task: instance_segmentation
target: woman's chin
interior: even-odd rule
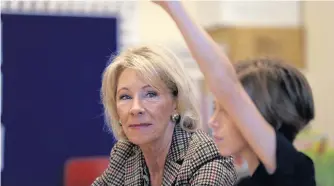
[[[148,144],[152,141],[148,136],[144,137],[143,136],[140,136],[136,137],[132,137],[128,138],[130,142],[134,144],[139,146],[141,145]]]

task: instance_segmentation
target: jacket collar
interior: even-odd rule
[[[143,170],[145,161],[142,153],[138,146],[134,146],[133,148],[134,148],[132,152],[135,153],[126,161],[125,166],[124,185],[131,186],[135,186],[142,185],[143,177]]]
[[[171,185],[175,181],[180,168],[182,164],[187,151],[191,135],[190,133],[185,131],[178,125],[176,125],[174,131],[171,144],[166,160],[162,185]],[[133,146],[133,155],[126,161],[125,166],[124,185],[134,186],[135,185],[142,185],[143,174],[143,170],[145,163],[144,157],[141,150],[138,146]]]
[[[167,159],[175,162],[182,161],[184,158],[186,154],[191,136],[191,133],[187,132],[180,127],[180,125],[176,125],[174,131],[171,144],[167,158]]]
[[[191,135],[190,133],[183,130],[180,126],[181,125],[176,125],[174,131],[174,133],[172,139],[171,146],[169,152],[167,156],[166,163],[164,168],[163,185],[171,185],[175,181],[180,168],[181,167],[188,148],[189,143]]]

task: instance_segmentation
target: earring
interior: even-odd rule
[[[122,125],[121,121],[118,121],[118,123],[121,127]]]
[[[171,121],[175,123],[179,122],[180,118],[180,115],[178,114],[173,114],[171,117]]]

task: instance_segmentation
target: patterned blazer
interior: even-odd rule
[[[178,125],[176,125],[172,139],[172,141],[169,152],[166,159],[162,184],[163,186],[178,185],[214,185],[231,186],[237,181],[237,175],[234,167],[232,158],[220,156],[219,151],[210,137],[202,131],[190,132],[185,131]],[[142,153],[139,147],[127,141],[118,141],[114,146],[111,152],[110,163],[104,173],[93,182],[92,186],[138,186],[143,185],[143,174],[145,165],[145,161]]]

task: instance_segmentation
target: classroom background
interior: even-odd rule
[[[100,99],[101,74],[110,57],[125,48],[141,44],[162,44],[173,50],[182,60],[196,85],[203,121],[208,121],[212,111],[212,98],[204,82],[203,77],[190,55],[180,34],[173,22],[160,8],[147,1],[28,1],[15,1],[3,0],[1,4],[1,93],[1,185],[6,186],[22,185],[31,186],[88,186],[107,166],[110,150],[116,141],[108,128],[104,123],[102,106]],[[334,65],[333,60],[334,38],[334,1],[185,1],[185,6],[230,57],[233,61],[260,56],[272,56],[281,58],[299,68],[306,76],[312,87],[315,99],[316,115],[315,120],[298,137],[295,144],[297,148],[311,156],[315,163],[318,186],[334,186],[334,119],[332,115],[334,110]],[[201,129],[210,132],[205,122]],[[240,167],[240,175],[245,174],[245,167]]]

